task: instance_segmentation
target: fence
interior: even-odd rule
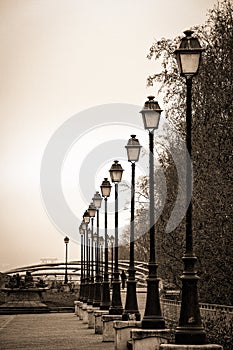
[[[215,304],[199,303],[200,308],[200,312],[203,319],[208,317],[213,318],[221,314],[229,321],[232,319],[233,315],[233,306],[219,305]],[[162,299],[161,304],[162,309],[165,319],[173,321],[178,322],[179,319],[181,302],[167,299]]]

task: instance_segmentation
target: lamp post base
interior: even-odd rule
[[[101,285],[100,281],[96,281],[94,285],[94,295],[93,306],[95,307],[99,307],[101,302]]]
[[[119,273],[115,273],[113,282],[112,297],[112,301],[111,305],[109,309],[109,315],[122,315],[123,311],[123,308],[121,300],[121,293],[119,277]]]
[[[109,310],[110,304],[110,291],[109,282],[107,281],[103,281],[102,284],[102,296],[100,306],[100,310]]]
[[[184,262],[184,271],[181,277],[182,283],[182,297],[180,315],[179,324],[175,331],[175,344],[196,344],[198,345],[207,343],[205,330],[202,325],[198,300],[198,296],[197,283],[199,279],[195,270],[194,265],[197,259],[194,255],[185,255],[182,259]]]
[[[161,315],[161,317],[155,316],[151,315],[153,316],[144,316],[142,322],[142,329],[165,329],[165,321]]]
[[[165,329],[165,321],[162,315],[161,311],[159,293],[159,280],[156,276],[156,274],[157,264],[153,263],[149,263],[149,276],[147,279],[147,293],[146,306],[144,316],[142,320],[142,328],[145,329]]]
[[[178,327],[176,328],[175,339],[175,343],[181,345],[181,344],[186,345],[203,345],[207,343],[206,339],[206,335],[205,331],[203,327]]]
[[[92,305],[94,300],[94,278],[92,277],[90,282],[89,285],[89,293],[87,303],[88,305]]]
[[[136,290],[136,283],[135,279],[131,280],[129,279],[127,282],[127,291],[125,308],[122,315],[122,320],[124,321],[133,320],[140,321],[140,314],[138,308]]]

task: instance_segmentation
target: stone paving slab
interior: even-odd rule
[[[0,315],[0,350],[15,350],[19,349],[24,350],[92,350],[114,350],[114,343],[106,343],[102,342],[102,335],[94,334],[93,329],[88,329],[87,325],[82,323],[75,314],[67,313],[52,313],[50,314],[33,314],[11,315]]]

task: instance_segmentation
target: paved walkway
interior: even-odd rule
[[[98,335],[94,333],[94,329],[88,329],[87,324],[83,324],[75,314],[71,313],[50,313],[46,314],[36,314],[14,315],[0,315],[0,350],[13,350],[17,349],[28,350],[89,350],[114,350],[114,342],[102,342],[102,335]]]

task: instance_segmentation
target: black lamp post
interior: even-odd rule
[[[105,255],[104,274],[104,278],[102,284],[102,295],[101,299],[100,308],[102,310],[108,310],[110,305],[110,290],[109,286],[108,265],[108,244],[107,223],[107,199],[110,195],[111,189],[111,185],[107,178],[104,178],[104,179],[100,187],[101,189],[102,197],[104,198],[105,204],[105,239],[104,237],[105,245]]]
[[[65,251],[65,271],[64,284],[67,284],[68,282],[67,267],[67,262],[68,252],[68,248],[69,238],[67,236],[64,238],[65,248],[66,246]]]
[[[154,130],[158,128],[160,118],[161,110],[157,101],[154,101],[154,96],[149,96],[147,101],[145,103],[143,110],[140,112],[142,115],[145,129],[149,130],[149,148],[150,152],[149,157],[149,187],[150,209],[150,255],[148,267],[149,271],[147,281],[147,294],[145,311],[144,316],[142,320],[142,328],[147,329],[165,329],[165,322],[161,312],[161,309],[159,295],[159,280],[157,276],[157,272],[158,264],[156,263],[155,240],[155,226],[154,203]]]
[[[89,204],[88,213],[89,213],[91,220],[91,227],[89,241],[90,242],[89,249],[89,253],[90,273],[89,293],[87,304],[91,305],[93,303],[94,297],[94,263],[93,259],[94,253],[93,238],[94,230],[94,226],[93,224],[96,211],[96,209],[93,203],[93,202]]]
[[[84,236],[84,247],[85,247],[86,244],[86,254],[84,256],[84,260],[86,256],[86,260],[84,266],[84,274],[85,276],[84,281],[85,281],[84,285],[83,302],[87,302],[89,294],[89,278],[90,276],[89,267],[88,240],[88,225],[90,221],[90,216],[87,210],[86,210],[83,216],[83,221],[85,226],[85,230],[86,234]],[[85,248],[84,248],[84,252],[85,252]]]
[[[86,245],[86,234],[85,236],[86,228],[86,224],[84,220],[83,220],[81,224],[81,227],[83,231],[83,276],[81,292],[82,301],[84,302],[85,301],[86,287],[86,276],[87,272],[86,267],[87,269],[86,253],[85,249]]]
[[[102,199],[102,198],[99,192],[97,191],[94,196],[93,198],[93,202],[96,209],[97,217],[97,224],[96,243],[96,254],[95,258],[96,268],[96,280],[94,286],[94,297],[93,306],[99,307],[101,302],[101,286],[100,273],[99,254],[99,208],[101,207]]]
[[[87,283],[87,304],[90,305],[92,304],[91,297],[92,292],[91,290],[92,286],[91,277],[91,241],[92,235],[91,230],[92,229],[88,228],[87,233],[88,242],[87,246],[88,250],[87,257],[87,276],[88,274]]]
[[[95,269],[95,278],[96,276],[96,264],[97,250],[97,233],[94,233],[93,235],[94,249],[94,257],[95,265],[94,263]]]
[[[118,184],[121,180],[122,179],[123,169],[117,160],[115,160],[111,167],[109,171],[110,173],[111,181],[116,184],[115,185],[115,255],[114,276],[112,286],[113,286],[112,291],[112,298],[111,305],[109,310],[109,314],[116,315],[121,315],[123,311],[123,309],[121,299],[120,281],[119,277],[118,260]]]
[[[97,260],[97,233],[94,233],[93,236],[94,253],[93,259],[94,263],[94,291],[93,306],[97,306],[99,305],[94,305],[95,301],[96,285],[96,275],[97,263],[96,258]]]
[[[96,271],[97,265],[96,267],[97,261],[96,263],[97,251],[97,243],[96,245],[97,241],[97,233],[94,233],[93,236],[94,252],[94,257],[95,265],[94,263],[95,268],[95,272],[94,274],[96,279]],[[95,287],[94,290],[95,292]],[[94,294],[95,296],[95,293]]]
[[[110,236],[111,250],[111,288],[112,286],[113,277],[113,273],[114,259],[113,261],[114,257],[114,248],[113,250],[114,244],[114,236],[112,235]]]
[[[197,345],[206,343],[206,334],[201,321],[198,299],[197,283],[198,279],[197,273],[195,270],[195,263],[197,259],[194,254],[193,247],[192,222],[192,200],[188,203],[189,194],[191,194],[192,182],[192,173],[191,164],[187,153],[186,162],[186,188],[187,194],[186,198],[187,202],[186,223],[186,244],[184,257],[182,259],[184,263],[184,269],[182,277],[182,299],[179,323],[175,333],[175,340],[176,344],[192,344]],[[186,144],[187,150],[191,158],[192,144],[191,138],[192,132],[192,79],[198,72],[201,60],[202,49],[197,38],[192,37],[193,31],[188,30],[184,32],[185,36],[181,40],[179,48],[175,52],[178,65],[181,76],[185,77],[187,86],[186,103]]]
[[[105,237],[101,236],[99,238],[100,255],[100,277],[102,282],[103,279],[103,250],[104,242],[104,238]],[[102,290],[101,292],[101,303],[102,301]]]
[[[80,284],[79,297],[79,301],[82,301],[83,299],[83,292],[84,274],[84,240],[85,228],[84,230],[81,223],[79,230],[81,237],[81,269]]]
[[[135,164],[139,158],[141,147],[139,142],[135,135],[131,135],[131,139],[129,139],[126,149],[127,149],[128,161],[131,162],[132,171],[131,186],[131,209],[130,232],[130,261],[128,271],[127,289],[126,298],[125,308],[122,316],[122,320],[129,320],[133,314],[136,320],[140,320],[140,314],[138,308],[136,289],[135,271],[134,260],[134,219],[135,197]]]

